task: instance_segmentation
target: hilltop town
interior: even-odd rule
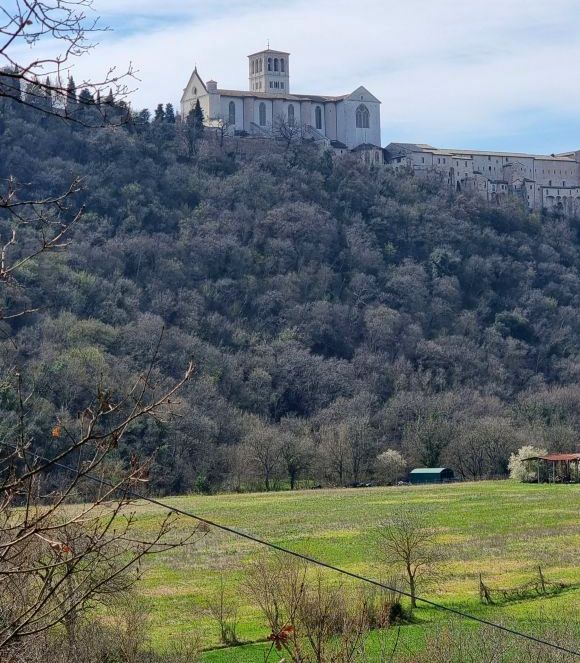
[[[443,182],[454,189],[474,191],[492,204],[512,195],[521,198],[531,210],[559,211],[571,216],[580,213],[580,150],[557,154],[546,155],[450,148],[442,149],[423,144],[393,142],[382,148],[380,100],[362,85],[352,92],[337,96],[300,94],[291,92],[290,75],[290,53],[268,48],[248,56],[248,91],[221,89],[215,80],[204,81],[196,67],[191,75],[181,97],[181,112],[184,119],[199,103],[208,126],[218,127],[228,135],[251,139],[311,140],[339,156],[352,151],[371,164],[411,169],[419,176],[437,174]]]

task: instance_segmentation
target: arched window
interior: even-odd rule
[[[250,69],[250,73],[253,74],[255,73],[255,65],[254,61],[251,61]]]
[[[260,59],[258,60],[258,64],[259,72],[261,73],[263,69],[262,70],[262,66],[263,62],[262,59]]]
[[[285,59],[283,58],[280,59],[280,64],[281,72],[284,73],[285,73]]]
[[[236,121],[236,110],[235,103],[232,101],[229,102],[228,123],[231,125],[235,125]]]
[[[356,127],[366,129],[370,128],[370,114],[368,109],[363,103],[357,108],[356,115]]]
[[[275,72],[279,71],[279,62],[278,58],[275,58],[274,61],[274,70]]]
[[[295,114],[294,107],[291,103],[288,107],[288,124],[291,128],[295,126]]]
[[[264,102],[261,102],[259,106],[259,122],[260,126],[266,126],[266,106]]]
[[[268,71],[272,71],[272,59],[270,56],[268,59]]]
[[[316,129],[321,130],[322,128],[322,110],[320,106],[317,106],[315,110],[315,123]]]

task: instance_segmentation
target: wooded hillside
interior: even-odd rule
[[[29,392],[34,444],[39,451],[57,443],[49,434],[55,424],[76,418],[100,387],[117,394],[146,366],[165,327],[155,372],[169,383],[182,373],[190,357],[197,365],[196,378],[184,388],[177,414],[170,423],[143,421],[127,435],[118,451],[119,461],[155,454],[151,489],[166,493],[291,483],[306,479],[339,485],[382,478],[376,456],[387,449],[400,450],[410,465],[448,465],[465,479],[506,474],[509,454],[525,443],[557,450],[575,450],[580,422],[580,250],[580,220],[531,215],[517,204],[495,209],[466,194],[452,194],[437,183],[366,166],[355,158],[334,159],[310,145],[284,148],[242,159],[229,153],[229,143],[207,136],[192,143],[173,115],[160,108],[152,121],[142,112],[125,126],[90,129],[36,113],[5,98],[0,113],[0,180],[14,175],[29,196],[52,196],[67,189],[73,176],[82,176],[82,189],[74,203],[87,209],[67,248],[25,263],[0,304],[6,312],[41,307],[36,313],[0,323],[0,360],[4,368],[17,366]],[[0,435],[16,424],[16,385],[6,382],[0,390]],[[0,217],[1,244],[8,242],[6,217]],[[13,257],[31,247],[21,243],[10,248]]]

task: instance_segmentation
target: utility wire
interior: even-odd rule
[[[141,500],[170,511],[178,515],[190,518],[206,525],[298,559],[319,567],[324,568],[353,579],[412,598],[411,593],[385,584],[381,582],[344,569],[279,545],[256,536],[173,506],[154,498],[148,497],[128,488],[123,488],[124,492],[131,497]],[[507,633],[580,658],[580,652],[561,646],[557,644],[505,626],[419,596],[415,596],[416,600],[432,607],[499,630]],[[33,455],[36,459],[72,473],[76,474],[78,470],[61,462],[53,462],[48,458],[25,449],[25,453]],[[115,484],[89,474],[82,475],[93,482],[111,488],[116,488]],[[0,441],[0,445],[19,451],[17,446]]]

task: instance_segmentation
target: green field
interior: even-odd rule
[[[378,578],[387,576],[374,547],[374,528],[397,503],[412,504],[428,515],[446,557],[440,566],[438,584],[422,591],[427,597],[493,620],[511,623],[533,633],[535,620],[555,620],[564,615],[577,618],[580,613],[580,486],[527,485],[504,481],[414,487],[328,490],[211,496],[195,496],[167,499],[167,503],[253,534],[355,572]],[[160,650],[173,638],[201,634],[205,648],[218,647],[218,629],[206,612],[206,600],[216,592],[222,577],[239,604],[239,638],[252,642],[268,635],[267,626],[241,586],[244,568],[260,549],[256,544],[212,530],[196,546],[164,553],[147,560],[138,590],[150,609],[153,645]],[[574,585],[556,596],[529,599],[488,607],[478,603],[478,574],[491,586],[506,587],[522,584],[532,577],[539,564],[548,579]],[[206,652],[207,663],[262,661],[263,645],[257,645]],[[419,646],[425,630],[442,614],[424,606],[415,612],[417,623],[403,628],[401,637],[408,648]],[[142,530],[153,530],[164,511],[146,503],[135,507]],[[193,526],[193,521],[181,518],[176,525],[179,532]]]

